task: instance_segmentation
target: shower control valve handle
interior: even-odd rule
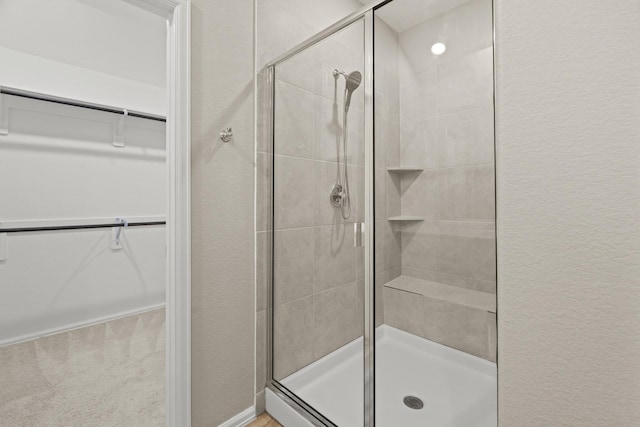
[[[332,189],[330,193],[330,200],[332,205],[337,208],[337,207],[341,207],[344,203],[345,198],[346,195],[343,189],[343,186],[339,184],[335,184]]]

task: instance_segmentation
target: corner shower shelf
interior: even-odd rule
[[[409,173],[414,172],[421,172],[425,169],[421,168],[409,167],[388,167],[387,170],[389,172],[394,172],[401,173],[405,172]]]
[[[405,223],[410,222],[418,222],[426,220],[421,216],[406,215],[402,215],[390,216],[387,221],[394,222],[403,222]],[[414,167],[387,167],[387,171],[394,174],[399,173],[399,174],[410,173],[420,173],[425,169]],[[399,213],[399,209],[395,211]]]
[[[390,217],[389,216],[388,221],[424,221],[425,218],[421,216],[410,216],[404,215],[402,216],[396,216]]]

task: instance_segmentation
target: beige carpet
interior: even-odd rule
[[[138,315],[0,348],[0,427],[63,426],[68,427],[81,426],[164,426],[165,336],[165,317],[164,308]]]

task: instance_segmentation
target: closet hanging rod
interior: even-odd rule
[[[144,222],[113,223],[83,224],[71,225],[49,226],[23,227],[3,228],[0,227],[0,233],[34,232],[45,231],[61,231],[68,230],[91,229],[103,228],[124,227],[156,226],[161,225],[166,225],[166,221],[148,221]]]
[[[66,105],[89,109],[124,115],[126,110],[128,116],[157,121],[166,122],[166,118],[163,116],[127,110],[120,108],[71,99],[50,95],[14,88],[4,86],[0,86],[0,93],[3,94],[38,100]]]

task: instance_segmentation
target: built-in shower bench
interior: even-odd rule
[[[400,276],[385,284],[385,287],[391,288],[422,295],[422,296],[446,301],[455,304],[463,305],[494,313],[496,312],[496,295],[440,283],[412,277],[408,276]]]
[[[400,276],[384,284],[384,323],[422,337],[495,362],[496,346],[496,295],[407,276]]]

